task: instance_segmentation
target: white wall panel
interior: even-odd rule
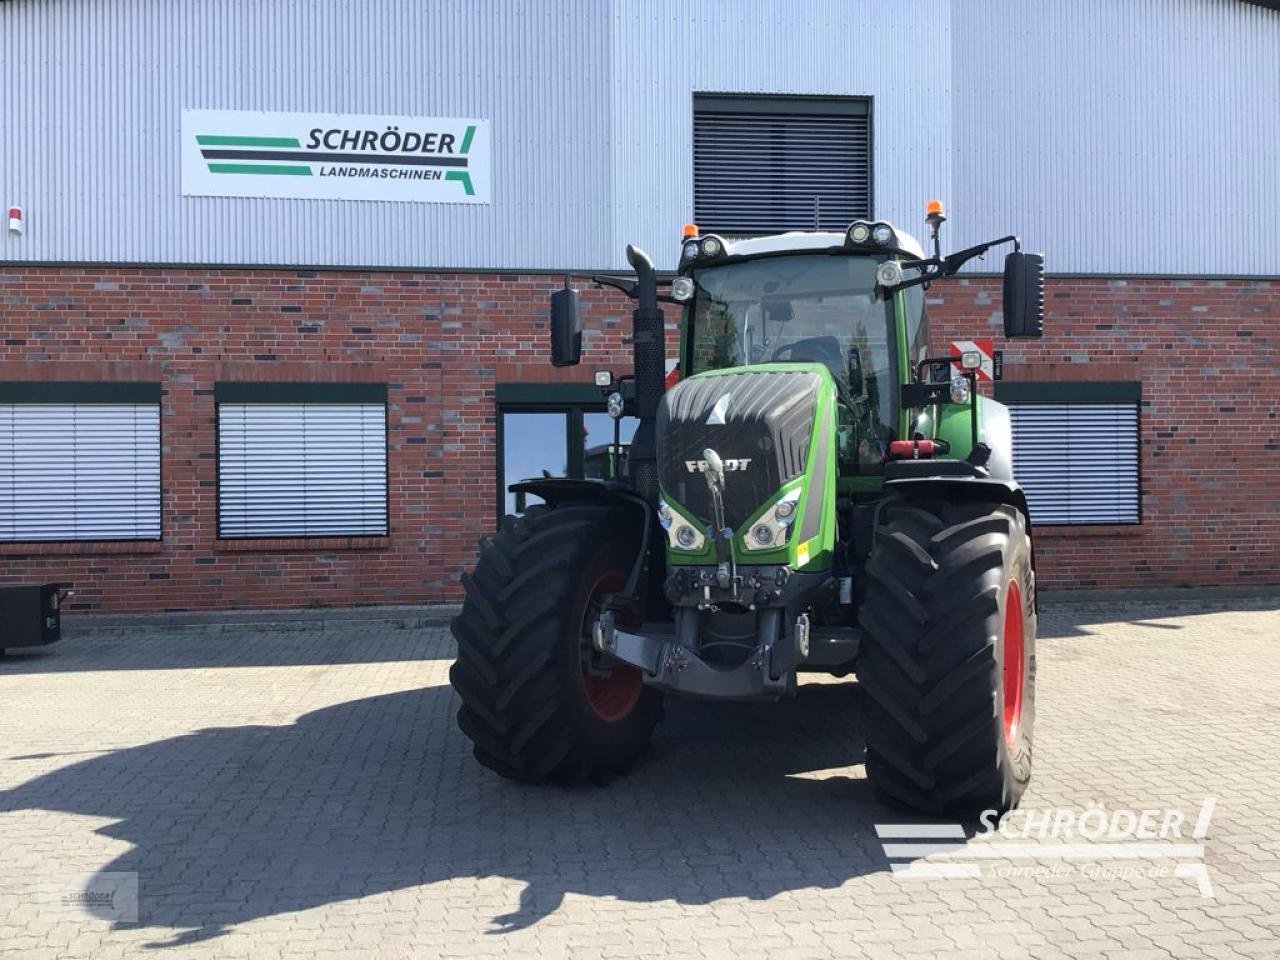
[[[0,260],[383,265],[490,268],[591,268],[621,265],[624,243],[635,240],[671,267],[680,226],[692,211],[692,93],[701,92],[872,96],[876,213],[920,230],[922,202],[933,195],[949,202],[953,245],[1015,230],[1047,253],[1054,272],[1280,274],[1280,240],[1268,223],[1280,153],[1280,13],[1236,0],[819,0],[712,2],[681,0],[386,0],[370,5],[310,0],[135,0],[131,2],[9,0],[0,4],[0,198],[29,212],[25,237],[0,236]],[[487,117],[493,129],[494,198],[489,206],[181,197],[177,130],[182,107]]]

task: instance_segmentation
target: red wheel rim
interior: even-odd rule
[[[616,722],[626,717],[638,702],[643,688],[642,676],[637,668],[627,665],[615,665],[603,676],[592,674],[588,669],[592,657],[590,636],[599,607],[598,597],[621,589],[625,581],[619,571],[606,571],[593,585],[585,610],[582,636],[587,639],[582,652],[583,685],[588,704],[597,717],[606,722]],[[633,617],[619,616],[619,626],[635,626]]]
[[[1004,737],[1008,747],[1013,750],[1018,737],[1022,707],[1024,671],[1023,667],[1024,627],[1023,609],[1019,586],[1016,580],[1010,580],[1007,589],[1003,622],[1003,709],[1002,714]]]

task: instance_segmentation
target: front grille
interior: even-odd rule
[[[736,529],[784,483],[803,474],[812,431],[817,395],[821,379],[818,373],[753,369],[739,373],[700,376],[681,381],[663,396],[657,419],[658,466],[663,491],[708,524],[712,519],[711,495],[703,474],[689,470],[688,463],[703,460],[703,451],[710,447],[725,461],[747,461],[743,468],[726,472],[725,497],[726,523]],[[723,422],[708,422],[724,396],[729,398],[722,404]]]

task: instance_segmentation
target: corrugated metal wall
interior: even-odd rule
[[[28,208],[28,233],[0,240],[0,260],[275,263],[534,268],[617,266],[627,240],[646,246],[667,267],[692,204],[691,113],[693,91],[864,95],[874,97],[875,212],[917,229],[924,198],[949,200],[953,246],[1017,229],[1033,247],[1047,249],[1053,270],[1103,273],[1280,274],[1280,243],[1269,221],[1280,151],[1280,13],[1233,0],[943,0],[696,3],[674,0],[387,1],[370,5],[232,0],[110,2],[11,0],[0,5],[0,199]],[[494,196],[490,206],[182,197],[177,136],[182,107],[488,117],[493,125]]]
[[[1014,227],[1036,248],[1049,250],[1053,270],[1105,273],[1280,274],[1280,245],[1271,208],[1280,177],[1280,12],[1231,0],[954,0],[954,114],[956,243],[972,242]]]

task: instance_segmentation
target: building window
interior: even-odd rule
[[[160,456],[160,385],[141,383],[38,383],[0,383],[0,542],[57,541],[156,540],[161,536]]]
[[[1010,406],[1014,447],[1013,467],[1015,478],[1024,489],[1034,524],[1135,524],[1140,522],[1140,480],[1139,439],[1140,383],[1133,382],[1028,383],[999,382],[995,397]]]
[[[742,236],[819,228],[844,232],[853,220],[872,216],[872,169],[870,101],[862,98],[694,95],[694,219],[702,231]]]
[[[628,415],[616,421],[617,432],[615,445],[615,422],[606,411],[605,398],[600,388],[587,384],[502,383],[497,385],[498,423],[498,515],[523,513],[528,503],[541,501],[510,492],[509,486],[522,480],[544,476],[613,479],[624,472],[629,446],[639,421]],[[630,395],[629,383],[619,386]]]
[[[285,384],[225,383],[216,385],[218,436],[218,534],[220,538],[289,538],[388,534],[386,386],[377,384]]]

